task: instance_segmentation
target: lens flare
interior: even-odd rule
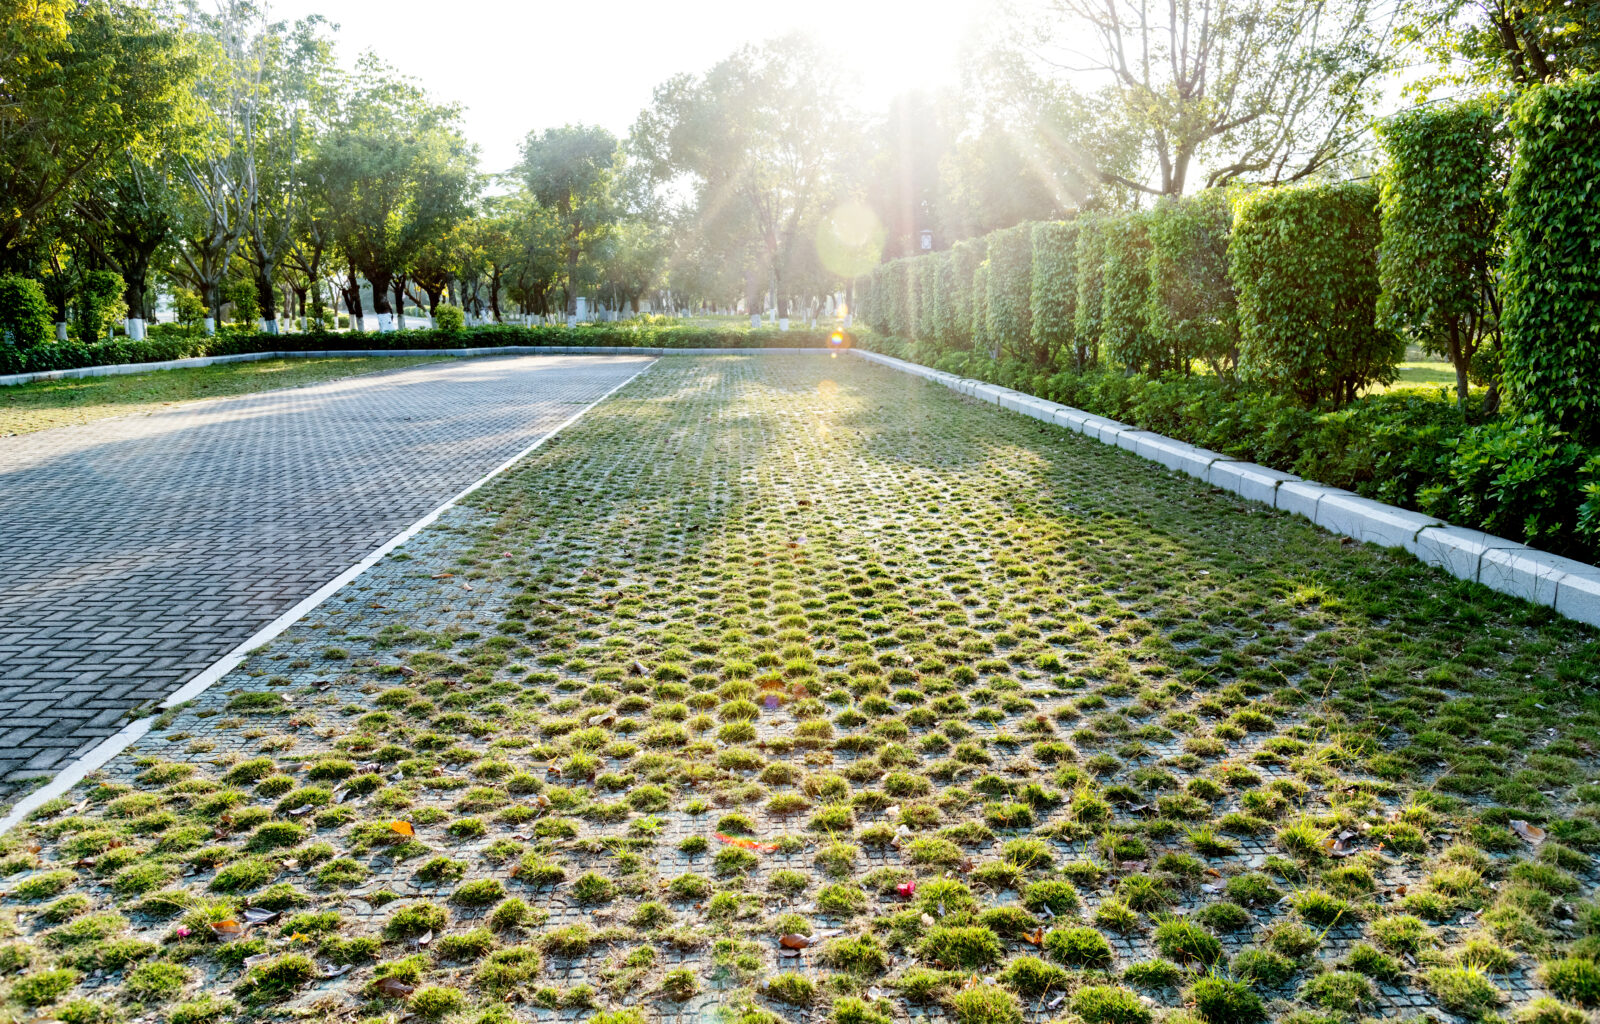
[[[862,203],[851,201],[838,206],[824,218],[819,228],[816,241],[818,256],[828,270],[843,277],[854,278],[869,272],[878,264],[883,248],[885,233],[880,220],[870,207]]]

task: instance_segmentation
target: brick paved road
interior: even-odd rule
[[[538,356],[444,363],[0,439],[0,799],[15,795],[17,780],[49,773],[116,729],[128,709],[168,694],[329,579],[648,363],[646,356]]]

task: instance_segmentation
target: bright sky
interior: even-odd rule
[[[841,63],[859,73],[863,109],[880,112],[897,92],[954,82],[962,44],[982,31],[984,14],[996,8],[995,0],[613,0],[598,5],[482,0],[272,0],[271,17],[291,20],[316,11],[337,24],[340,56],[347,65],[364,49],[373,49],[402,72],[416,77],[435,98],[465,104],[467,136],[480,145],[484,171],[501,171],[515,162],[519,143],[528,131],[568,123],[596,123],[622,135],[650,100],[653,88],[676,72],[701,72],[741,45],[802,29],[836,47]]]

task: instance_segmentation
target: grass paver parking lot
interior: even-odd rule
[[[1600,814],[1595,634],[1555,616],[1178,477],[1121,452],[851,358],[668,357],[322,606],[71,794],[4,838],[6,1004],[13,1013],[85,1021],[144,1015],[177,1022],[273,1017],[495,1021],[584,1017],[623,1022],[936,1019],[989,1024],[1074,1017],[1088,1023],[1312,1021],[1439,1011],[1577,1024],[1600,997],[1600,914],[1591,903]]]
[[[373,372],[397,370],[439,360],[446,357],[302,357],[250,361],[205,367],[92,377],[38,381],[0,388],[0,436],[19,434],[135,413],[157,411],[179,402],[254,393],[338,379]]]

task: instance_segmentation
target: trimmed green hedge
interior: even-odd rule
[[[269,351],[382,350],[516,346],[554,347],[567,346],[692,348],[787,347],[827,347],[830,331],[760,329],[618,322],[575,327],[493,325],[472,328],[457,334],[423,329],[384,333],[219,334],[215,336],[152,338],[137,342],[121,339],[90,344],[50,343],[27,349],[0,346],[0,375]]]
[[[41,285],[32,279],[11,275],[0,275],[0,365],[3,365],[4,353],[9,349],[26,349],[47,343],[53,337],[52,310]]]
[[[1104,249],[1101,330],[1108,357],[1114,363],[1138,371],[1158,373],[1168,368],[1149,331],[1147,316],[1150,287],[1149,267],[1151,250],[1147,215],[1134,214],[1106,221],[1103,228]]]
[[[1150,253],[1150,285],[1147,314],[1152,341],[1164,351],[1163,362],[1174,368],[1186,368],[1195,358],[1208,364],[1214,373],[1230,373],[1237,364],[1239,345],[1237,297],[1228,274],[1228,247],[1233,216],[1228,195],[1214,188],[1196,196],[1161,202],[1152,213],[1149,225]]]
[[[1086,346],[1079,345],[1073,326],[1077,297],[1076,281],[1078,228],[1075,222],[1038,222],[1032,227],[1031,322],[1033,351],[1049,363],[1070,353],[1074,367],[1082,368],[1087,362]]]
[[[1504,230],[1508,245],[1503,272],[1505,352],[1504,381],[1515,405],[1591,442],[1600,441],[1600,141],[1600,75],[1528,89],[1513,106],[1511,126],[1519,149],[1508,186]]]
[[[985,302],[986,308],[987,339],[990,345],[998,347],[1003,355],[1037,359],[1032,349],[1031,309],[1032,263],[1032,225],[1024,224],[994,232],[989,236]]]
[[[1080,344],[1098,346],[1101,337],[1102,315],[1104,300],[1105,218],[1091,215],[1079,218],[1079,228],[1077,240],[1076,291],[1073,330]]]
[[[1392,381],[1405,346],[1397,335],[1375,324],[1378,291],[1377,254],[1380,232],[1377,188],[1362,182],[1317,186],[1267,188],[1242,196],[1236,204],[1232,237],[1229,246],[1230,274],[1237,292],[1241,332],[1240,376],[1280,392],[1295,395],[1308,407],[1352,402],[1364,386]]]
[[[950,298],[950,328],[952,335],[947,344],[950,349],[966,350],[977,344],[977,334],[973,325],[978,322],[974,299],[979,292],[976,277],[979,268],[987,258],[987,238],[981,237],[958,242],[950,249],[951,271],[950,275],[954,285]]]
[[[1498,231],[1511,152],[1502,125],[1504,110],[1497,98],[1415,107],[1378,124],[1378,133],[1389,161],[1380,179],[1383,243],[1379,260],[1379,320],[1419,343],[1425,350],[1449,358],[1456,370],[1458,401],[1465,403],[1469,393],[1469,374],[1481,346],[1498,347],[1497,291],[1500,257]]]

